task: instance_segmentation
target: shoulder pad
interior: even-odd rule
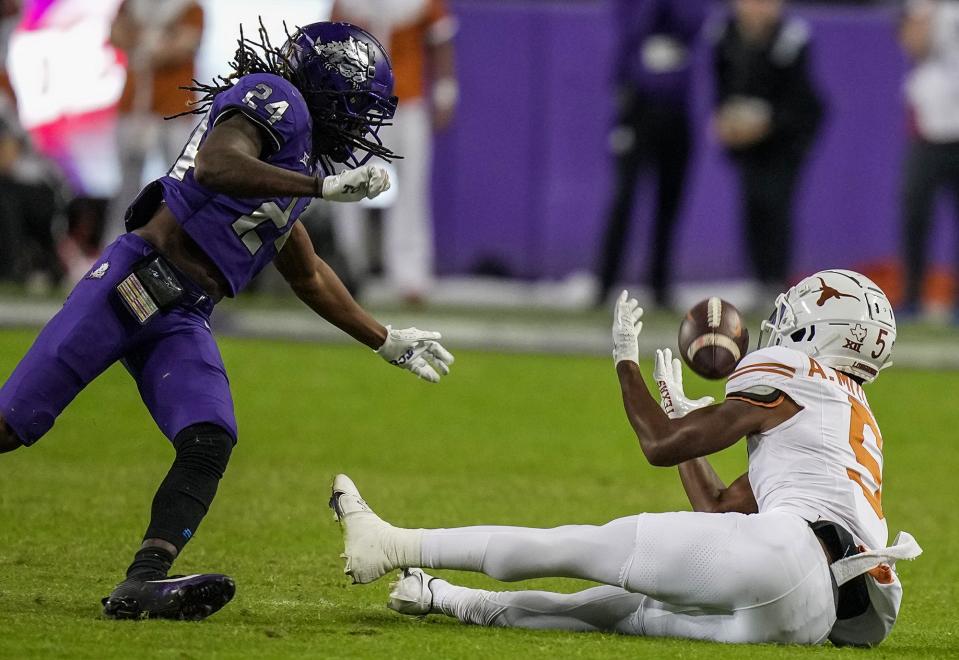
[[[795,350],[779,346],[760,349],[751,353],[741,360],[734,371],[728,378],[726,386],[726,394],[748,390],[755,385],[765,385],[776,388],[794,377],[801,369],[805,355]]]

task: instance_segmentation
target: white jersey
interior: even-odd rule
[[[727,398],[736,398],[737,391],[773,395],[773,389],[793,400],[803,410],[770,431],[747,436],[749,480],[760,512],[781,511],[795,514],[808,521],[827,520],[841,525],[852,533],[857,543],[872,549],[885,548],[888,540],[888,530],[881,503],[883,455],[881,434],[861,386],[849,377],[794,349],[777,346],[762,349],[747,355],[729,378],[726,387]],[[871,575],[866,578],[873,606],[863,616],[837,622],[832,634],[847,643],[876,644],[888,635],[897,615],[901,598],[901,586],[894,572],[890,571],[878,581]],[[774,399],[767,403],[744,397],[752,404],[773,406],[782,401]]]
[[[881,509],[882,457],[882,438],[861,386],[848,376],[823,365],[800,351],[782,347],[769,347],[746,355],[726,384],[726,395],[735,397],[735,393],[766,386],[782,392],[804,410],[769,432],[748,436],[749,478],[760,512],[782,510],[799,515],[808,521],[829,520],[843,525],[862,543],[871,548],[886,547],[889,532]]]

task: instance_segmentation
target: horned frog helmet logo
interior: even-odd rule
[[[324,57],[327,69],[334,70],[358,87],[376,76],[375,63],[375,53],[367,43],[350,37],[346,40],[314,44],[315,52]]]

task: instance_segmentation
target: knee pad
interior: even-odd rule
[[[24,445],[15,431],[6,422],[0,415],[0,453],[4,453],[12,451],[19,448]]]
[[[175,436],[173,443],[176,453],[175,466],[199,471],[218,480],[223,476],[229,461],[235,441],[229,433],[217,425],[206,423],[202,423],[187,427]]]

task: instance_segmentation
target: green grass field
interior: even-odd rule
[[[153,492],[172,461],[172,450],[155,428],[125,371],[115,367],[82,393],[40,445],[0,457],[0,657],[128,658],[295,657],[648,657],[653,658],[858,657],[863,651],[831,648],[739,647],[681,641],[467,627],[445,618],[409,619],[386,610],[387,582],[351,587],[341,571],[339,530],[326,507],[330,478],[341,470],[353,476],[372,505],[387,519],[399,525],[432,526],[490,523],[548,526],[572,522],[599,523],[636,512],[688,509],[674,470],[646,466],[622,412],[609,359],[460,353],[451,378],[433,387],[385,364],[361,348],[225,339],[222,345],[236,400],[241,438],[213,508],[175,568],[178,572],[223,571],[237,578],[237,598],[223,611],[203,623],[109,622],[99,617],[99,600],[122,574],[145,526]],[[900,566],[906,592],[900,620],[890,639],[868,657],[959,657],[959,562],[951,555],[959,544],[957,529],[959,374],[892,370],[868,390],[885,439],[884,504],[892,531],[910,530],[926,550],[920,560]],[[32,339],[33,331],[0,332],[0,374],[8,374]],[[745,449],[738,445],[715,460],[720,473],[729,480],[745,470]],[[570,580],[541,580],[504,586],[573,590],[583,585]],[[488,587],[496,583],[482,576],[450,573],[455,582]],[[719,393],[719,385],[692,382],[691,393]]]

